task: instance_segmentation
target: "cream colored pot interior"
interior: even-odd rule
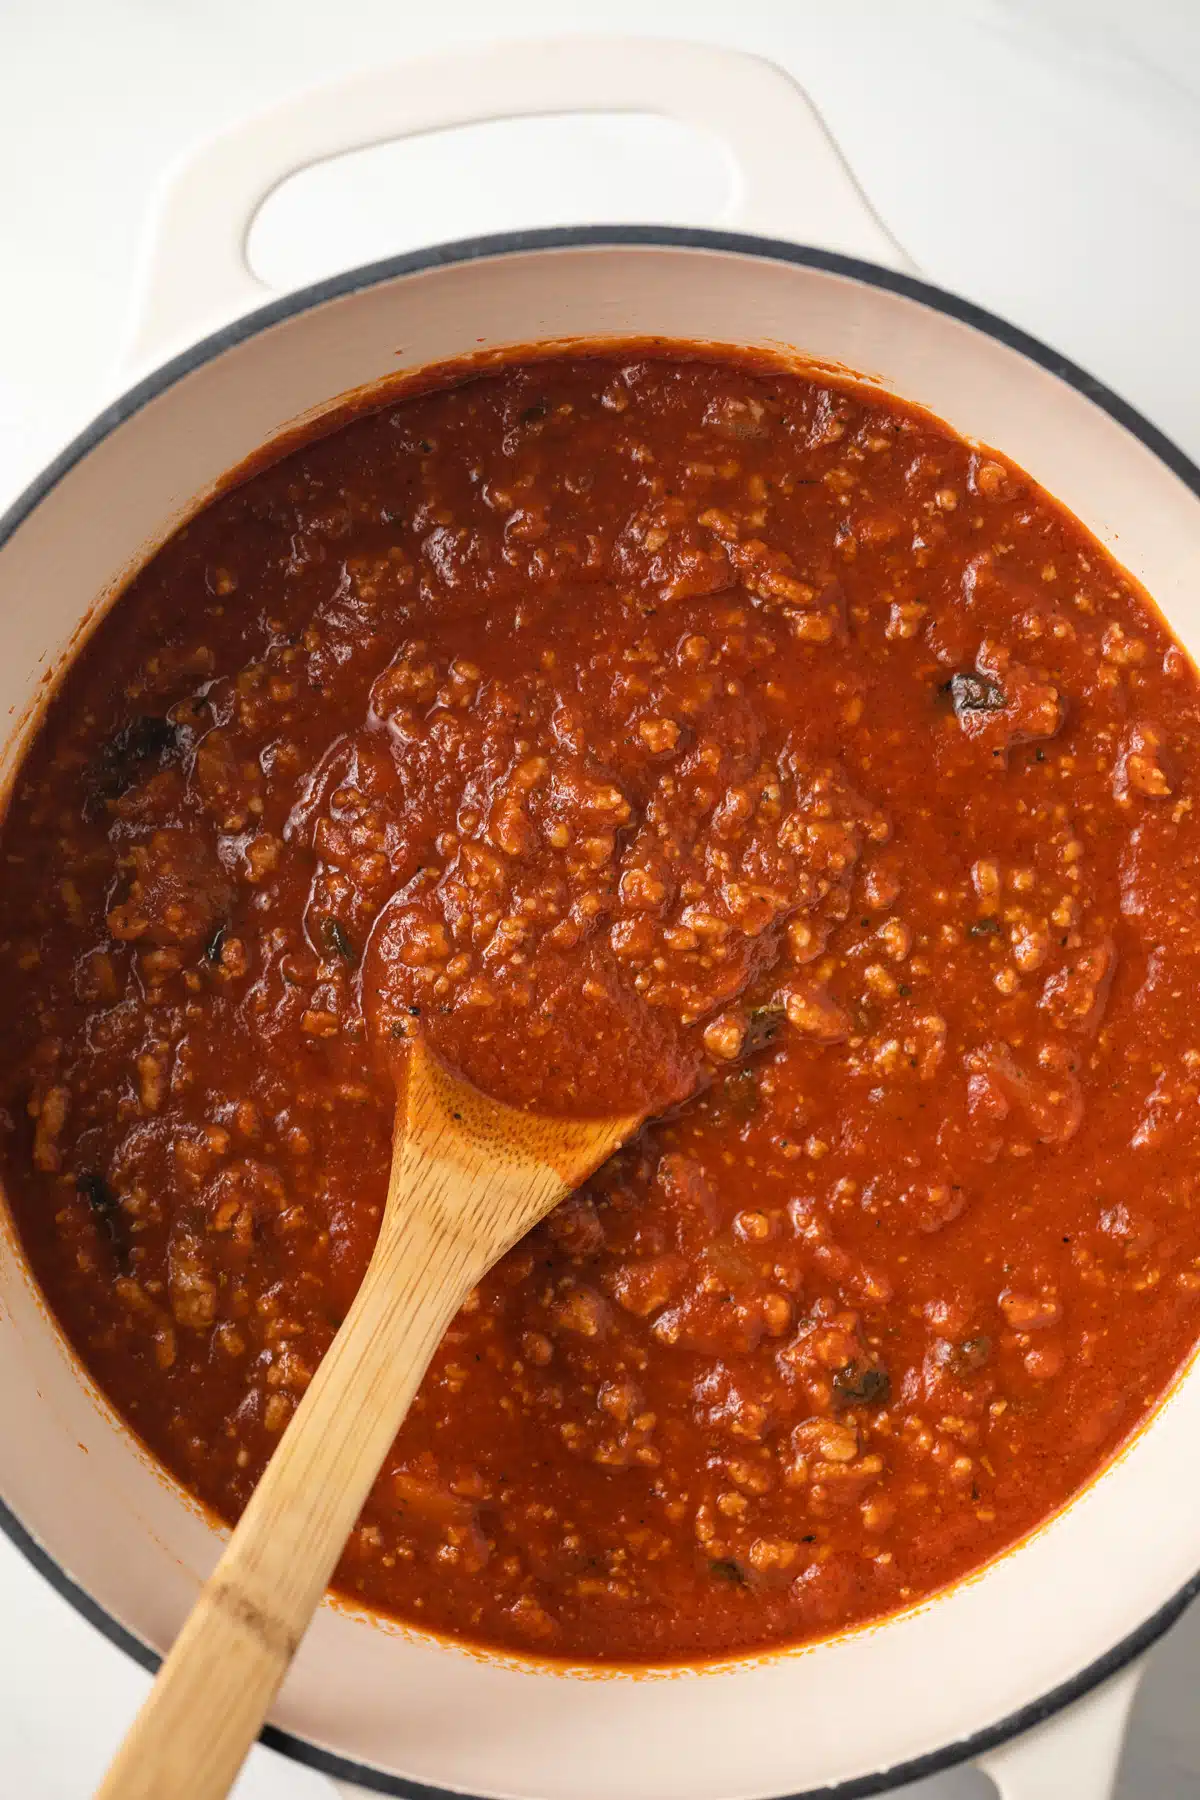
[[[1150,590],[1185,643],[1200,650],[1200,503],[1151,451],[1082,394],[1008,345],[924,302],[844,273],[731,248],[596,244],[527,249],[402,273],[287,316],[198,362],[93,445],[46,493],[0,550],[0,697],[13,732],[88,613],[232,467],[293,421],[362,384],[487,347],[644,334],[790,350],[862,371],[1013,457],[1082,519]],[[702,1674],[639,1677],[544,1673],[435,1644],[326,1605],[305,1642],[272,1716],[283,1729],[349,1758],[438,1787],[539,1800],[720,1800],[808,1790],[907,1762],[988,1727],[1080,1673],[1168,1601],[1200,1565],[1200,1375],[1190,1374],[1132,1449],[1057,1521],[978,1578],[911,1614],[827,1645]],[[161,1649],[172,1637],[217,1551],[218,1539],[193,1506],[139,1452],[68,1356],[10,1242],[0,1265],[0,1493],[57,1564],[142,1641]]]

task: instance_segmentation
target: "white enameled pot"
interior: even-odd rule
[[[385,376],[489,348],[648,335],[786,350],[858,371],[1012,456],[1076,513],[1151,592],[1184,642],[1200,651],[1200,473],[1152,427],[1077,369],[1006,325],[900,271],[905,258],[868,209],[804,95],[769,64],[697,46],[581,39],[501,48],[364,76],[290,104],[215,141],[172,180],[156,229],[134,349],[144,373],[0,520],[0,700],[11,722],[2,773],[6,783],[47,683],[102,604],[235,465],[294,422]],[[1193,1367],[1131,1448],[1059,1517],[978,1577],[912,1612],[830,1643],[697,1672],[641,1675],[557,1672],[458,1650],[326,1604],[318,1615],[274,1708],[269,1742],[348,1781],[393,1795],[443,1791],[526,1800],[744,1800],[759,1796],[878,1793],[965,1757],[981,1762],[1014,1800],[1052,1794],[1092,1800],[1106,1794],[1138,1656],[1191,1597],[1200,1565],[1200,1373]],[[564,230],[455,244],[367,267],[268,305],[244,264],[245,233],[263,196],[288,173],[340,150],[483,118],[596,110],[658,112],[718,133],[740,172],[743,235],[652,228]],[[0,1488],[5,1529],[80,1610],[146,1665],[173,1637],[218,1551],[218,1533],[133,1442],[64,1346],[6,1226],[0,1249]]]

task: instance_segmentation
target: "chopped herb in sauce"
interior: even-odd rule
[[[103,1176],[94,1172],[83,1172],[75,1176],[76,1190],[88,1203],[96,1220],[115,1252],[119,1263],[123,1266],[128,1247],[127,1235],[118,1197]]]
[[[993,677],[973,671],[955,673],[945,685],[945,690],[949,695],[955,714],[1002,711],[1009,702],[1005,691]]]
[[[348,963],[353,964],[355,960],[355,954],[348,936],[339,921],[331,917],[324,920],[323,933],[327,947]]]
[[[855,1363],[851,1363],[835,1373],[832,1379],[832,1385],[835,1393],[841,1401],[848,1404],[885,1405],[890,1396],[890,1381],[886,1370],[880,1367]]]
[[[178,734],[175,725],[165,716],[141,715],[132,719],[118,729],[101,748],[95,775],[95,792],[100,799],[116,799],[138,779],[144,766],[154,758],[161,758],[177,748]]]
[[[752,1053],[771,1043],[777,1035],[786,1017],[783,1005],[768,1004],[755,1007],[750,1011],[744,1048],[745,1053]]]

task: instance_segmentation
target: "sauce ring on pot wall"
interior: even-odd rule
[[[1200,1233],[1195,1222],[1200,1044],[1190,1025],[1200,841],[1193,805],[1200,698],[1193,669],[1142,592],[1028,476],[917,410],[847,382],[636,352],[519,365],[383,406],[254,474],[177,532],[132,584],[72,667],[23,766],[5,824],[0,956],[13,1022],[0,1053],[3,1176],[32,1266],[74,1346],[136,1431],[172,1471],[227,1519],[237,1515],[356,1291],[385,1192],[393,1096],[382,1048],[418,1025],[473,1080],[515,1102],[570,1113],[652,1105],[664,1115],[501,1263],[453,1324],[348,1546],[337,1584],[367,1605],[469,1640],[571,1659],[691,1660],[820,1636],[896,1609],[977,1567],[1062,1505],[1136,1429],[1193,1346],[1200,1323]]]

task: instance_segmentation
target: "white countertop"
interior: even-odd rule
[[[1200,4],[1195,0],[770,0],[611,0],[589,6],[565,0],[452,0],[418,11],[387,0],[0,0],[0,507],[89,416],[110,384],[133,293],[132,270],[149,203],[166,163],[222,124],[334,74],[496,36],[591,30],[689,36],[756,50],[787,66],[809,89],[883,219],[928,277],[990,307],[1054,344],[1112,386],[1200,460],[1200,392],[1195,329],[1200,273]],[[604,119],[556,127],[551,156],[543,128],[501,127],[483,155],[478,133],[379,155],[349,190],[318,181],[281,198],[255,238],[260,272],[297,282],[372,256],[486,229],[621,218],[719,224],[724,190],[709,150],[652,121]],[[0,1792],[34,1800],[71,1800],[90,1792],[147,1679],[73,1613],[8,1544],[0,1541]],[[1120,1800],[1176,1800],[1200,1793],[1200,1614],[1192,1612],[1154,1655],[1135,1712],[1118,1790]],[[256,1749],[237,1791],[243,1800],[330,1800],[325,1779]],[[924,1800],[970,1800],[989,1791],[982,1779],[959,1771],[905,1791]]]

